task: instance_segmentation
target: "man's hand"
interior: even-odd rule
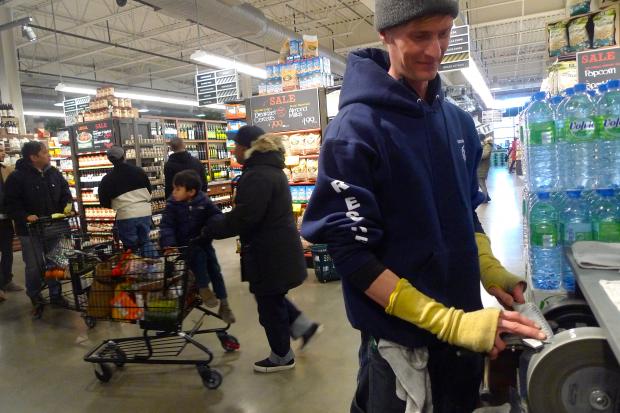
[[[506,348],[506,345],[499,335],[506,333],[517,335],[526,338],[531,338],[539,340],[543,340],[546,339],[546,335],[542,332],[537,324],[531,320],[517,312],[509,311],[501,311],[498,321],[498,328],[496,334],[494,346],[489,355],[491,359],[496,359],[501,352]]]
[[[35,222],[39,219],[37,215],[30,215],[26,217],[27,222],[31,223]]]
[[[514,286],[511,293],[506,292],[506,291],[499,287],[494,286],[489,288],[488,293],[496,298],[502,306],[507,309],[512,309],[515,302],[521,304],[525,303],[524,292],[526,286],[525,282],[521,282]]]

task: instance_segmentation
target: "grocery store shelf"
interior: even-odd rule
[[[212,203],[217,205],[218,204],[231,203],[233,201],[232,196],[231,198],[223,200],[212,201]]]
[[[316,182],[289,182],[289,186],[312,186],[316,185]]]
[[[232,181],[230,180],[222,180],[220,181],[213,181],[208,183],[209,186],[214,185],[223,185],[232,183]]]
[[[205,140],[200,140],[190,139],[182,138],[183,140],[186,144],[197,143],[206,143],[209,141]]]
[[[98,202],[92,201],[84,201],[81,203],[85,206],[98,206],[101,204],[97,201]]]
[[[323,131],[320,129],[310,129],[306,130],[291,131],[277,132],[271,134],[280,135],[291,135],[295,134],[314,133],[320,133]]]
[[[301,159],[317,159],[319,158],[319,154],[315,154],[311,155],[294,155],[292,156],[297,156]]]
[[[81,152],[77,153],[77,156],[92,155],[100,154],[104,154],[108,151],[105,150],[100,151],[84,152]]]
[[[219,144],[226,144],[227,140],[226,139],[220,140],[215,139],[211,139],[207,141],[208,143]]]
[[[164,212],[165,208],[161,208],[163,209],[152,210],[152,214],[158,214]]]
[[[200,160],[201,163],[205,163],[205,164],[209,162],[208,160]]]
[[[105,222],[114,222],[116,218],[112,217],[105,218],[93,217],[86,217],[86,221],[90,221]]]
[[[86,167],[79,166],[79,170],[81,171],[86,170],[107,169],[112,169],[113,167],[113,165],[109,165],[90,166]]]
[[[226,163],[231,161],[229,157],[228,159],[216,159],[210,160],[207,162],[212,163]]]

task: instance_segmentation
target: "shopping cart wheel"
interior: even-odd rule
[[[95,375],[100,382],[107,383],[111,379],[112,375],[112,369],[106,364],[102,363],[99,363],[95,364]]]
[[[221,385],[222,381],[222,376],[218,371],[211,369],[208,365],[204,364],[198,364],[197,367],[198,372],[202,379],[204,386],[212,390],[217,389]]]
[[[222,335],[218,335],[218,337],[224,350],[227,352],[233,352],[239,350],[240,346],[240,344],[237,338],[229,334],[220,334]]]
[[[84,318],[84,322],[86,326],[90,329],[94,328],[96,326],[97,320],[93,317],[89,316],[85,316]]]

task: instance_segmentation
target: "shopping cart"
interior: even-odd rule
[[[70,259],[77,251],[81,250],[83,239],[77,217],[67,217],[57,218],[43,217],[27,225],[29,238],[29,245],[24,247],[29,248],[31,253],[35,255],[36,264],[41,275],[41,287],[35,296],[31,297],[34,306],[33,313],[33,318],[39,318],[43,315],[44,306],[51,303],[63,307],[80,311],[80,305],[73,295],[73,290],[64,287],[72,283],[70,265]],[[56,291],[51,292],[50,288]]]
[[[135,255],[129,251],[120,252],[106,262],[97,265],[92,283],[89,287],[87,317],[94,319],[137,324],[143,331],[142,336],[109,339],[96,346],[84,358],[85,362],[95,363],[95,375],[102,382],[108,382],[112,376],[112,364],[120,368],[129,363],[195,365],[204,385],[211,390],[220,386],[222,379],[221,373],[209,367],[214,355],[209,349],[195,339],[196,335],[215,333],[226,353],[239,350],[239,341],[228,333],[229,323],[220,328],[201,329],[205,317],[209,316],[221,319],[217,314],[203,307],[193,273],[187,268],[183,248],[173,253],[159,254],[161,258],[146,258]],[[183,320],[195,309],[203,313],[190,330],[183,330]],[[184,358],[182,354],[189,345],[201,351],[201,358]]]

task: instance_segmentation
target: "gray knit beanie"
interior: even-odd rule
[[[375,0],[375,26],[378,31],[400,25],[414,19],[427,16],[445,14],[456,18],[459,11],[459,4],[458,0]]]

